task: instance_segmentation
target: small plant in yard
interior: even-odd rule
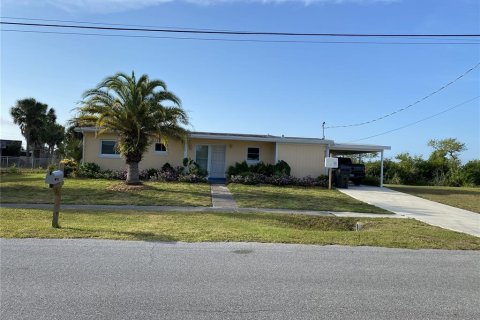
[[[81,165],[80,166],[76,174],[78,177],[87,178],[97,178],[97,176],[101,171],[101,169],[99,165],[95,163],[91,162],[86,162]]]
[[[199,166],[196,162],[189,158],[184,158],[183,161],[184,170],[182,171],[186,174],[191,174],[200,176],[205,177],[208,175],[207,171],[199,167]]]
[[[185,175],[181,175],[178,177],[178,181],[181,182],[197,183],[206,182],[206,178],[203,176],[202,176],[195,174],[187,174]]]
[[[11,174],[19,174],[21,173],[19,169],[17,167],[15,163],[14,164],[9,167],[8,166],[8,170],[7,172]]]
[[[75,174],[79,167],[79,163],[72,159],[65,159],[59,162],[64,165],[64,175],[67,177]]]

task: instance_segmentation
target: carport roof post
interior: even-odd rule
[[[381,161],[380,176],[380,187],[383,187],[383,182],[384,174],[383,176],[384,162],[384,150],[391,150],[390,146],[371,145],[349,144],[341,144],[343,143],[335,144],[335,143],[328,146],[329,153],[354,154],[372,153],[376,152],[380,152],[381,156],[380,163]]]

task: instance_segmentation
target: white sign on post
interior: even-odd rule
[[[326,157],[325,160],[325,168],[338,168],[338,158],[330,157]]]

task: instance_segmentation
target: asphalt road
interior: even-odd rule
[[[1,252],[1,319],[273,319],[480,319],[480,252],[429,250],[405,250],[380,248],[227,243],[209,244],[162,243],[86,240],[2,240],[0,244]]]

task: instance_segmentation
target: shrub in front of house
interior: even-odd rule
[[[70,176],[75,175],[76,171],[78,171],[79,167],[79,163],[72,159],[64,159],[59,162],[64,165],[64,173],[65,177],[69,177]]]
[[[289,175],[279,175],[267,176],[262,174],[254,173],[250,173],[242,175],[234,175],[230,177],[229,182],[232,183],[237,183],[249,185],[267,184],[271,185],[282,186],[294,186],[315,187],[315,186],[327,188],[328,186],[328,176],[320,176],[316,178],[309,176],[301,178],[297,178]]]
[[[166,182],[170,182],[177,181],[179,177],[178,173],[174,170],[169,170],[167,171],[160,171],[158,172],[154,175],[150,177],[150,180],[153,181]]]
[[[261,162],[249,166],[247,162],[235,163],[235,165],[229,167],[226,172],[229,182],[251,185],[263,184],[267,184],[281,186],[297,186],[314,187],[312,186],[328,187],[328,176],[321,176],[314,178],[309,176],[301,178],[297,178],[290,175],[291,169],[287,162],[280,160],[274,165]]]
[[[370,176],[366,176],[362,181],[361,183],[364,185],[375,186],[380,186],[380,179],[378,177]]]
[[[246,161],[240,163],[238,162],[234,165],[229,167],[226,172],[228,177],[241,175],[244,176],[250,174],[259,174],[264,175],[268,177],[275,175],[290,175],[291,170],[289,165],[285,161],[281,160],[274,165],[261,162],[252,165],[248,165]]]
[[[179,166],[175,168],[168,163],[164,164],[161,169],[157,169],[153,168],[141,170],[139,175],[141,180],[148,181],[173,182],[175,181],[195,183],[206,181],[206,172],[200,169],[196,163],[192,162],[186,167]],[[127,173],[127,169],[115,170],[102,170],[98,164],[94,163],[83,163],[78,169],[75,174],[76,177],[118,180],[126,180]]]
[[[195,183],[199,183],[206,182],[207,180],[205,176],[201,176],[197,174],[193,174],[191,173],[189,174],[181,175],[178,177],[178,181],[181,182]]]
[[[75,176],[85,178],[97,178],[100,173],[101,175],[101,169],[99,165],[95,163],[91,162],[86,162],[82,164],[81,164],[75,174]]]
[[[268,184],[280,186],[296,185],[297,181],[298,180],[294,177],[289,175],[276,175],[274,176],[268,177],[268,178],[265,182]]]

